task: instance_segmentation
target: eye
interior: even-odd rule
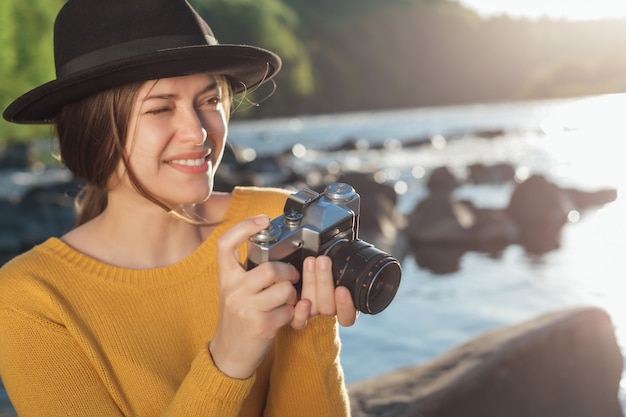
[[[162,108],[157,108],[149,110],[146,112],[147,114],[158,115],[171,111],[171,108],[167,107],[160,107]]]
[[[201,108],[211,110],[216,110],[220,108],[221,107],[222,99],[220,95],[214,95],[201,99],[199,107]]]

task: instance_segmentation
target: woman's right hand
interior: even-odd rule
[[[298,298],[296,290],[293,284],[299,280],[299,273],[294,266],[281,262],[266,262],[247,272],[241,264],[238,248],[252,235],[268,227],[270,219],[266,216],[258,216],[240,222],[224,233],[217,242],[220,293],[219,317],[216,332],[209,345],[209,349],[215,364],[223,373],[233,378],[246,379],[252,375],[270,348],[273,340],[279,329],[293,321]],[[301,313],[308,315],[308,310]]]

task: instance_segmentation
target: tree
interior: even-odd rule
[[[0,60],[0,106],[3,110],[11,101],[32,88],[54,79],[53,44],[52,38],[53,24],[56,15],[63,4],[63,0],[1,0],[0,5]],[[39,126],[22,126],[8,123],[3,120],[0,123],[0,141],[26,139],[49,134],[51,128]]]
[[[297,31],[300,22],[297,14],[280,0],[192,0],[193,5],[207,21],[213,30],[220,43],[243,43],[263,47],[278,53],[283,62],[283,68],[276,78],[276,83],[281,90],[281,93],[298,97],[305,97],[313,92],[314,86],[311,58],[304,44],[298,36]],[[261,101],[269,94],[267,86],[248,99],[253,102],[257,100]],[[256,116],[271,113],[273,99],[262,105]],[[247,114],[245,105],[236,113]]]

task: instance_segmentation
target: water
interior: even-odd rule
[[[407,214],[425,194],[424,181],[431,169],[445,164],[462,177],[468,164],[505,162],[514,164],[520,177],[540,172],[559,185],[589,190],[610,187],[626,192],[626,169],[622,160],[626,146],[626,127],[620,114],[626,109],[626,95],[609,95],[579,99],[405,110],[393,112],[377,112],[241,123],[234,125],[229,136],[239,145],[256,149],[259,154],[293,148],[293,156],[285,162],[303,171],[312,167],[330,171],[346,168],[374,172],[383,181],[393,184],[400,195],[399,209]],[[626,268],[622,260],[626,239],[626,203],[621,195],[616,201],[603,207],[583,213],[579,221],[566,225],[559,249],[540,256],[529,255],[519,246],[510,246],[497,258],[474,252],[464,254],[459,271],[445,275],[436,275],[419,267],[410,255],[403,262],[403,281],[395,300],[384,312],[375,316],[362,315],[356,325],[342,330],[342,361],[348,382],[362,380],[403,366],[422,363],[487,330],[531,319],[543,313],[574,306],[599,306],[611,315],[622,351],[626,354],[626,310],[623,299],[626,288]],[[504,207],[513,188],[509,185],[465,186],[456,192],[483,207]],[[377,150],[326,152],[318,150],[335,146],[347,138],[365,140],[377,145]],[[503,130],[505,134],[495,139],[487,139],[471,133],[478,130]],[[427,138],[427,146],[402,146],[417,139]],[[626,377],[622,383],[620,397],[626,411]]]
[[[294,153],[283,162],[293,169],[312,173],[309,180],[314,183],[323,173],[349,169],[376,173],[377,178],[394,186],[400,195],[399,210],[407,214],[425,194],[424,181],[431,169],[445,164],[462,177],[468,164],[506,162],[514,164],[520,177],[539,172],[560,185],[588,189],[612,186],[623,194],[626,189],[626,171],[622,160],[626,146],[626,126],[620,116],[626,107],[626,95],[609,95],[580,99],[447,107],[244,122],[234,122],[230,130],[231,141],[248,151],[243,155],[268,155],[292,149]],[[342,361],[348,382],[358,381],[407,365],[422,363],[487,330],[533,318],[543,313],[571,306],[590,305],[602,307],[611,315],[622,351],[626,354],[626,311],[623,300],[626,288],[626,268],[622,261],[626,240],[626,204],[622,195],[615,202],[583,214],[579,221],[565,226],[560,249],[541,256],[530,256],[520,246],[508,246],[498,258],[470,251],[462,257],[460,271],[444,275],[436,275],[419,267],[411,256],[403,260],[403,281],[395,300],[384,312],[375,316],[362,315],[356,325],[342,330]],[[504,207],[513,187],[505,185],[463,186],[457,193],[483,207]],[[370,150],[327,152],[323,151],[347,139],[369,141]],[[487,139],[471,132],[502,129],[505,134],[495,139]],[[0,414],[9,408],[4,392],[0,389]],[[624,378],[620,397],[626,411],[626,382]],[[428,143],[423,146],[406,146],[422,139]]]

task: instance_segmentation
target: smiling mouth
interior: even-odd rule
[[[164,162],[169,164],[173,164],[182,166],[193,167],[199,167],[207,163],[210,159],[210,154],[211,156],[213,150],[209,149],[204,156],[199,156],[195,158],[190,158],[172,159]],[[188,155],[191,156],[193,155]]]
[[[207,160],[208,156],[204,158],[195,159],[177,160],[173,160],[169,161],[169,163],[174,164],[193,167],[200,166],[204,164]]]

